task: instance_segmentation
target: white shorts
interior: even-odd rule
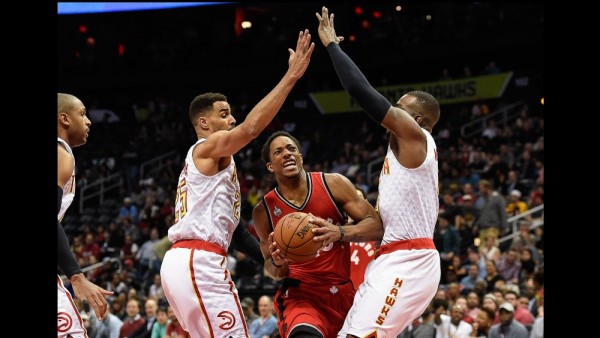
[[[355,296],[353,304],[338,335],[338,338],[346,338],[347,334],[363,337],[378,338],[387,337],[394,338],[416,318],[422,315],[437,291],[440,279],[440,258],[437,250],[427,249],[420,249],[416,250],[399,250],[383,254],[369,264],[365,273],[365,280],[360,286]]]
[[[202,250],[197,248],[206,245],[213,246],[217,245],[200,241],[191,241],[196,248],[176,247],[177,243],[166,253],[161,268],[161,278],[165,295],[176,316],[184,329],[189,332],[191,338],[220,337],[228,337],[240,338],[249,336],[235,285],[230,276],[229,272],[226,268],[227,264],[226,254],[224,250],[220,253]]]
[[[57,338],[63,338],[70,335],[74,338],[88,338],[88,336],[81,317],[74,303],[70,293],[64,286],[60,277],[57,275],[57,317],[58,321],[57,326]]]

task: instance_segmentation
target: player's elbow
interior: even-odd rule
[[[241,125],[240,126],[244,135],[248,140],[252,140],[258,137],[262,131],[262,127],[256,123],[252,123],[252,122],[248,123],[246,122]]]

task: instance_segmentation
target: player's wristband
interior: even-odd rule
[[[270,259],[272,263],[272,265],[276,267],[276,268],[280,268],[284,265],[283,264],[281,265],[277,265],[274,260],[272,256]]]
[[[338,226],[340,233],[340,237],[339,242],[343,242],[342,241],[345,236],[345,231],[344,231],[342,226],[340,225],[338,225]]]

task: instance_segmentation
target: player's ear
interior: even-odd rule
[[[421,115],[416,115],[415,117],[415,121],[419,124],[421,124],[423,120],[423,116]]]
[[[70,124],[69,114],[64,112],[62,112],[58,114],[58,120],[59,120],[61,124],[67,125],[71,125]]]
[[[273,173],[272,163],[271,162],[267,162],[269,163],[266,163],[266,167],[269,172]]]
[[[208,130],[209,128],[208,123],[208,119],[205,117],[204,116],[200,116],[198,119],[198,124],[201,129]]]

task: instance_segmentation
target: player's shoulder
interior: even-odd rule
[[[345,176],[339,173],[322,173],[325,181],[328,185],[341,185],[348,184],[352,185],[351,181]]]

